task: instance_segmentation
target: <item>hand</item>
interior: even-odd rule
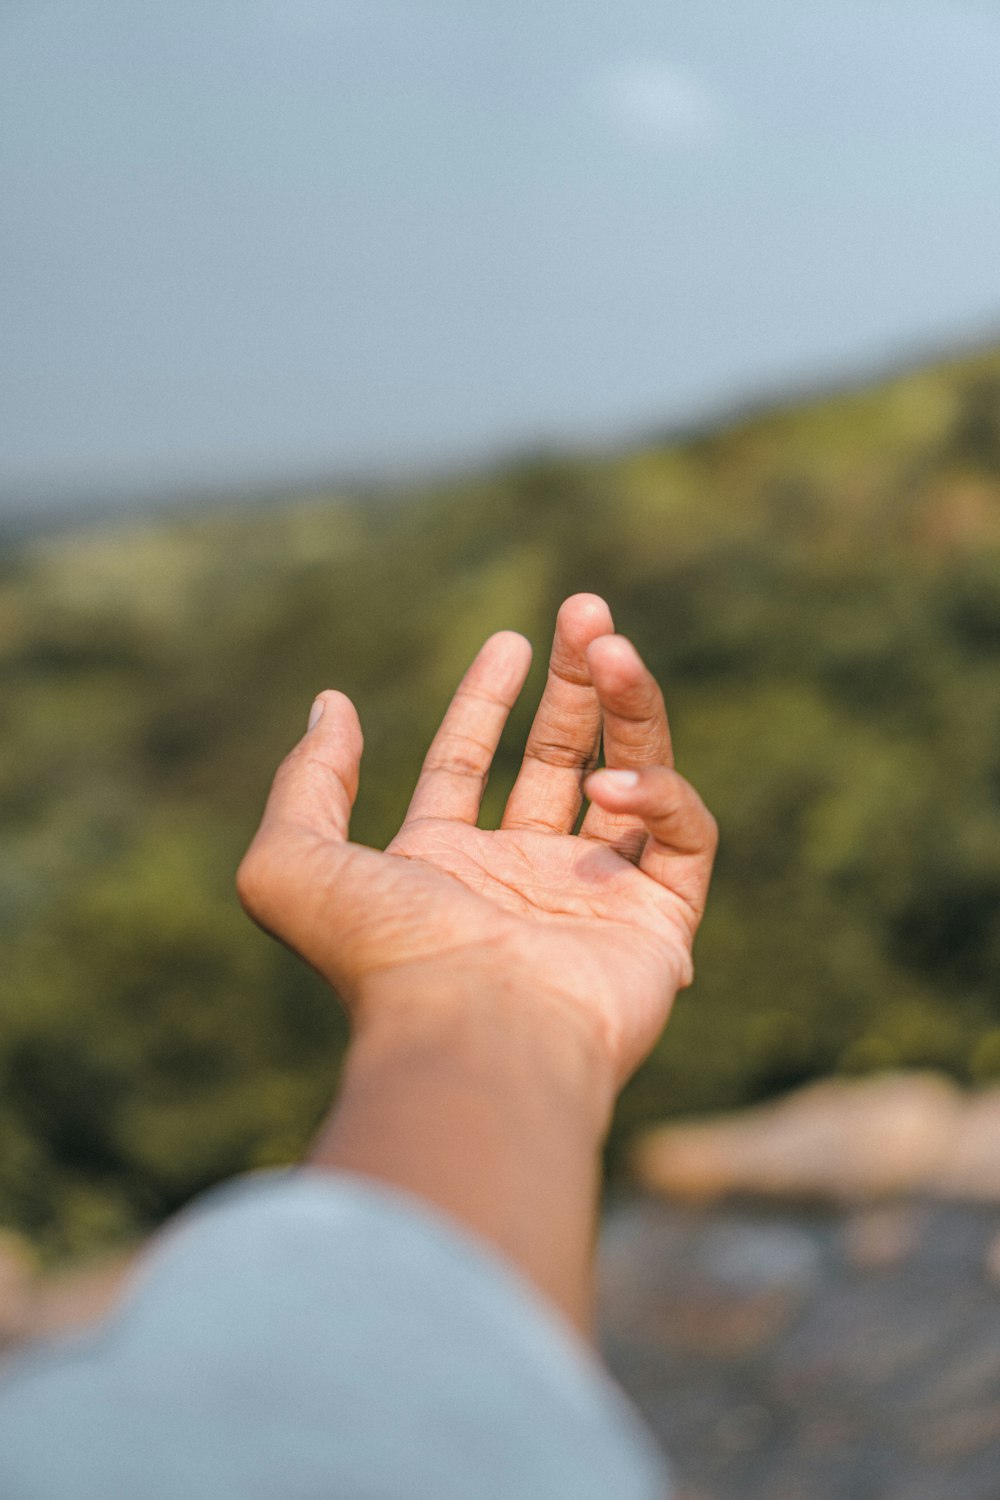
[[[477,828],[482,792],[505,721],[527,675],[532,648],[522,636],[504,631],[488,639],[463,679],[428,752],[404,824],[384,853],[348,842],[349,819],[358,784],[362,737],[354,706],[338,691],[320,694],[313,711],[320,716],[277,773],[260,828],[240,868],[237,887],[246,910],[258,923],[297,951],[333,985],[358,1021],[393,997],[461,993],[463,1004],[475,1005],[478,992],[515,982],[543,1019],[584,1026],[620,1086],[651,1048],[666,1020],[675,994],[693,978],[691,947],[704,907],[716,842],[716,824],[691,786],[672,770],[669,731],[661,692],[630,642],[615,634],[606,603],[583,593],[567,600],[559,610],[547,682],[499,830]],[[578,835],[573,833],[585,788],[591,802]],[[607,769],[587,775],[595,763],[602,732]]]

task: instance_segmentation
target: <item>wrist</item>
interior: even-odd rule
[[[479,1087],[544,1090],[573,1113],[599,1144],[607,1130],[617,1093],[616,1071],[599,1027],[568,997],[542,988],[504,962],[486,975],[478,965],[430,960],[381,971],[368,977],[358,992],[354,1015],[353,1062],[357,1066],[429,1061],[474,1079]]]
[[[600,1174],[600,1151],[614,1100],[614,1073],[584,1014],[564,997],[550,996],[516,980],[517,964],[483,975],[483,967],[430,961],[380,973],[355,994],[353,1041],[347,1056],[338,1100],[310,1154],[313,1165],[375,1178],[426,1200],[517,1265],[583,1332],[589,1328],[592,1293],[592,1250]]]

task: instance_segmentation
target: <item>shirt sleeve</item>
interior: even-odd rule
[[[420,1200],[353,1175],[304,1170],[244,1179],[208,1195],[159,1234],[123,1307],[94,1333],[35,1350],[9,1365],[0,1386],[0,1494],[7,1500],[368,1500],[663,1500],[670,1487],[658,1452],[628,1403],[589,1350],[513,1268]]]

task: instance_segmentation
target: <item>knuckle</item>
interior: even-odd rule
[[[459,689],[456,697],[465,702],[484,705],[490,708],[506,711],[509,707],[508,703],[501,695],[482,686],[467,684]]]
[[[666,762],[669,753],[661,727],[654,722],[644,719],[617,719],[612,726],[614,732],[607,735],[617,753],[639,761],[641,765],[661,766]]]
[[[274,779],[274,787],[298,803],[316,796],[324,797],[332,791],[336,797],[346,796],[350,802],[357,791],[357,769],[353,762],[342,768],[334,760],[325,758],[307,744],[299,744],[280,763]]]
[[[660,762],[647,766],[642,772],[644,783],[648,790],[649,806],[653,815],[671,814],[683,793],[684,781],[674,769]]]
[[[430,756],[425,767],[426,771],[482,780],[487,775],[491,754],[490,749],[471,736],[454,736],[435,753]]]
[[[256,919],[262,916],[270,904],[272,887],[270,863],[259,840],[255,840],[244,856],[237,870],[235,881],[237,895],[241,905],[248,915]]]
[[[592,690],[592,684],[588,669],[585,664],[581,664],[577,656],[569,651],[554,647],[550,661],[549,672],[549,689],[559,691],[563,685]]]
[[[647,724],[662,736],[667,721],[662,693],[652,677],[643,680],[625,687],[615,694],[611,710],[614,717],[628,723]]]
[[[483,780],[486,774],[480,766],[467,759],[460,756],[439,759],[427,766],[427,772],[438,773],[473,780]]]
[[[274,774],[273,785],[278,788],[283,788],[298,777],[304,762],[304,753],[301,746],[296,746],[286,754],[279,764]]]
[[[590,770],[597,764],[597,746],[580,746],[563,739],[548,739],[540,736],[532,739],[525,751],[525,758],[541,762],[549,766],[562,769]]]
[[[646,845],[648,836],[644,827],[628,826],[623,820],[619,827],[619,831],[609,841],[621,856],[633,864],[638,864]]]

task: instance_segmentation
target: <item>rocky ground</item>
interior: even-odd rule
[[[634,1165],[640,1188],[611,1202],[603,1228],[600,1259],[600,1328],[605,1356],[674,1461],[682,1500],[1000,1500],[1000,1090],[965,1096],[937,1078],[917,1077],[815,1086],[775,1106],[716,1121],[666,1127],[638,1141]],[[52,1279],[35,1279],[23,1246],[0,1237],[0,1342],[12,1347],[54,1330],[90,1322],[112,1306],[128,1269],[123,1259]]]
[[[862,1084],[826,1083],[801,1091],[776,1105],[724,1119],[651,1131],[635,1148],[636,1174],[654,1193],[616,1205],[606,1222],[601,1260],[602,1337],[607,1359],[675,1462],[685,1500],[992,1500],[1000,1496],[1000,1090],[966,1095],[937,1077],[890,1076]]]
[[[602,1341],[610,1366],[647,1418],[675,1465],[685,1500],[998,1500],[1000,1478],[1000,1207],[956,1205],[914,1198],[889,1205],[833,1210],[761,1205],[753,1200],[697,1209],[643,1198],[619,1206],[606,1224],[602,1255]]]

